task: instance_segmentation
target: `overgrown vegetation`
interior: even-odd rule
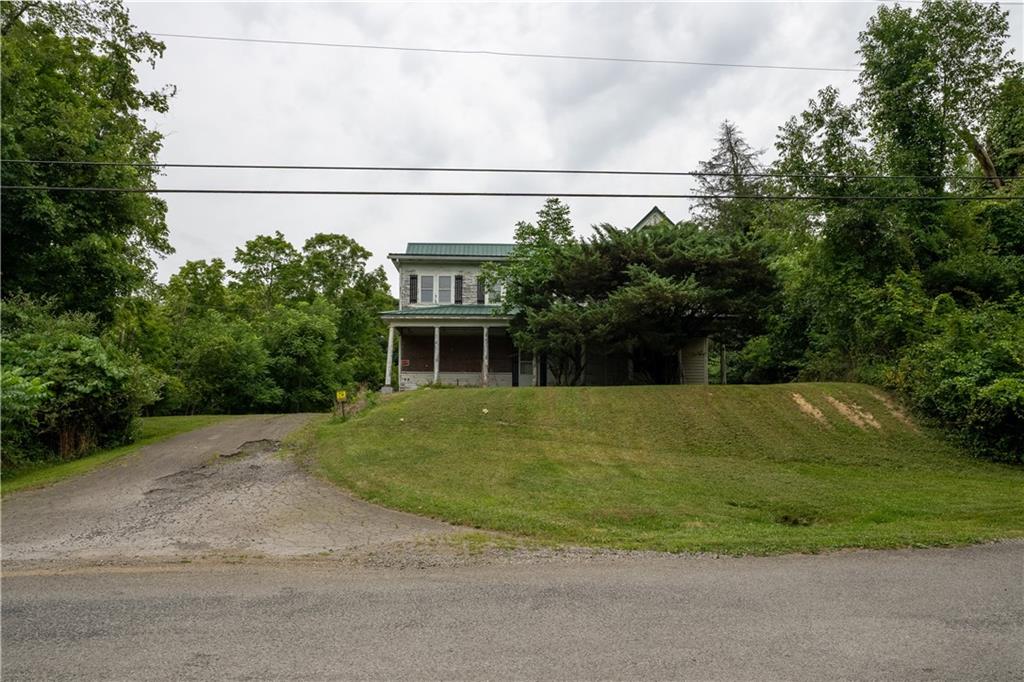
[[[940,437],[911,423],[886,394],[858,384],[817,383],[767,386],[654,386],[486,389],[418,392],[396,396],[346,423],[321,423],[311,449],[324,474],[368,500],[464,525],[516,533],[547,542],[623,548],[738,553],[813,551],[843,547],[886,547],[964,543],[1024,535],[1024,507],[1020,502],[1024,473],[1020,468],[965,457]]]
[[[236,270],[229,270],[221,260],[188,262],[153,298],[143,299],[128,320],[124,343],[166,377],[165,389],[154,410],[165,413],[280,411],[321,411],[330,407],[336,390],[344,386],[380,386],[384,367],[385,328],[377,313],[394,306],[382,268],[367,271],[369,252],[345,235],[319,234],[307,240],[300,252],[279,233],[254,238],[235,251]]]
[[[730,351],[731,381],[854,380],[895,389],[917,414],[945,428],[975,453],[1005,461],[1024,462],[1024,139],[1024,74],[1008,48],[1007,14],[997,6],[958,1],[925,3],[921,8],[882,7],[860,36],[861,90],[853,103],[844,103],[835,87],[823,88],[803,112],[780,127],[771,164],[745,142],[737,125],[726,120],[710,160],[701,164],[697,190],[703,195],[690,221],[625,231],[601,224],[587,241],[574,238],[567,207],[551,199],[535,224],[520,223],[511,262],[491,274],[510,281],[506,301],[519,345],[548,355],[558,383],[574,384],[580,375],[584,345],[642,355],[671,353],[687,337],[707,335]]]
[[[336,389],[361,384],[378,387],[383,377],[384,329],[377,313],[394,305],[382,269],[367,270],[368,251],[345,235],[321,233],[307,240],[300,251],[279,233],[253,238],[235,251],[235,270],[219,260],[187,262],[165,287],[154,283],[154,257],[170,253],[163,200],[143,193],[79,193],[59,190],[5,191],[2,205],[3,271],[2,461],[7,470],[40,461],[67,461],[97,449],[130,442],[135,436],[137,415],[322,410],[330,406]],[[173,88],[149,93],[137,88],[136,63],[155,65],[165,46],[132,25],[120,1],[104,0],[88,4],[9,2],[2,3],[2,173],[3,185],[52,186],[155,187],[157,166],[89,165],[79,161],[154,163],[162,135],[146,124],[145,113],[166,111]],[[72,164],[17,163],[35,158]]]
[[[671,352],[687,337],[707,334],[730,355],[730,381],[856,380],[891,388],[918,414],[943,427],[976,453],[1012,463],[1024,456],[1024,76],[1008,44],[1007,14],[996,5],[944,0],[912,8],[881,6],[860,36],[860,90],[850,102],[828,86],[778,130],[773,162],[745,141],[738,125],[727,121],[696,183],[701,197],[690,220],[629,231],[602,224],[591,239],[576,238],[566,205],[550,199],[534,223],[519,223],[511,262],[489,275],[505,280],[515,339],[522,349],[543,354],[560,384],[575,384],[584,370],[586,344],[649,359]],[[321,232],[298,247],[277,233],[255,237],[237,249],[232,264],[215,259],[188,262],[165,286],[155,283],[153,259],[171,252],[162,200],[141,192],[86,193],[56,190],[6,190],[2,204],[3,340],[3,462],[6,467],[49,458],[70,458],[132,440],[138,414],[313,410],[326,409],[336,388],[382,382],[385,336],[378,312],[394,305],[382,270],[367,270],[368,252],[348,236]],[[142,91],[135,65],[155,65],[165,46],[134,27],[119,0],[72,4],[22,1],[0,3],[3,185],[12,186],[154,188],[162,135],[146,123],[146,115],[167,110],[173,89]],[[125,162],[139,165],[86,164],[82,161]],[[68,164],[19,163],[35,158]],[[636,381],[660,378],[638,370]]]

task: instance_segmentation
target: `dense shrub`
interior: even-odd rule
[[[1005,461],[1024,462],[1024,297],[1017,294],[1004,303],[987,304],[971,309],[958,308],[947,296],[937,298],[930,329],[934,333],[928,340],[911,347],[888,376],[889,384],[900,392],[916,411],[935,420],[955,433],[976,453]]]
[[[62,459],[78,457],[98,446],[111,446],[129,442],[133,436],[133,422],[140,409],[156,400],[161,381],[159,375],[139,361],[96,335],[92,316],[68,313],[56,314],[50,305],[19,297],[2,304],[4,379],[3,460],[7,464],[56,456]]]
[[[45,382],[39,377],[26,377],[22,367],[11,367],[5,363],[0,369],[0,393],[3,403],[0,413],[0,430],[2,434],[4,463],[16,464],[26,459],[35,450],[39,449],[35,439],[35,432],[38,426],[37,414],[41,405],[49,395]]]

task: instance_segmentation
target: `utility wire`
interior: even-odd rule
[[[250,38],[170,33],[150,33],[150,35],[163,38],[175,38],[229,42],[340,48],[408,52],[486,56],[563,60],[649,64],[680,65],[712,67],[806,71],[858,73],[858,68],[803,66],[713,62],[672,59],[655,59],[586,55],[539,53],[486,50],[452,49],[401,46],[391,45],[343,43]]]
[[[0,187],[4,191],[69,191],[111,193],[196,194],[281,195],[393,196],[484,197],[531,197],[673,199],[732,199],[762,201],[788,201],[792,200],[815,201],[986,201],[1024,201],[1024,196],[979,196],[957,195],[927,196],[882,196],[860,195],[848,196],[802,195],[789,196],[777,195],[714,195],[692,194],[624,193],[554,192],[487,192],[465,191],[400,191],[378,190],[301,190],[253,189],[173,188],[137,188],[5,185]]]
[[[335,165],[240,164],[94,161],[11,159],[13,160],[0,160],[0,164],[5,163],[43,165],[71,165],[113,167],[164,168],[222,169],[291,170],[344,171],[484,173],[505,174],[553,174],[698,177],[736,177],[770,179],[880,179],[884,180],[931,179],[988,180],[987,176],[954,174],[942,175],[890,175],[769,173],[765,172],[743,173],[688,171],[607,170],[465,167]],[[1024,176],[1001,176],[1002,179],[1018,179]]]

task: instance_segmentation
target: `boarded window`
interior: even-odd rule
[[[481,305],[485,303],[485,286],[482,280],[478,278],[477,283],[477,304],[481,304]]]
[[[452,302],[452,275],[438,275],[438,295],[437,302],[440,304],[448,304]]]
[[[463,275],[456,275],[454,279],[455,282],[454,287],[454,304],[463,304]]]
[[[434,275],[425,275],[420,278],[420,300],[424,303],[434,303]]]
[[[418,276],[414,274],[409,275],[409,303],[416,303],[418,300]]]

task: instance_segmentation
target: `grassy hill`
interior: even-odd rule
[[[369,500],[461,524],[521,534],[546,542],[674,551],[701,550],[735,553],[766,553],[846,547],[880,547],[959,543],[1024,536],[1024,469],[972,459],[907,418],[887,396],[865,385],[836,383],[761,386],[683,386],[426,390],[399,395],[349,422],[320,425],[312,449],[324,475]]]

